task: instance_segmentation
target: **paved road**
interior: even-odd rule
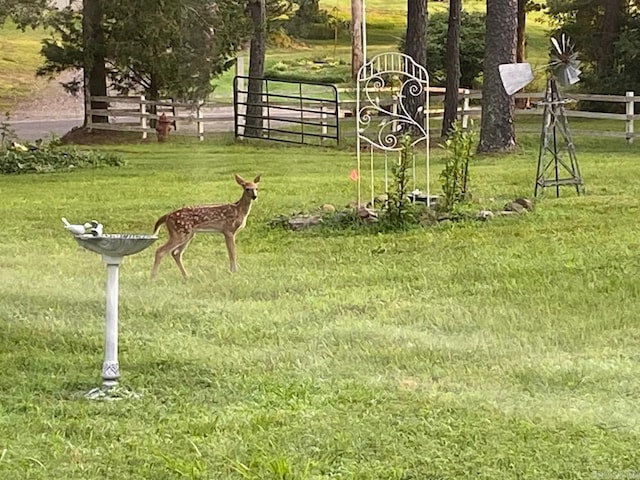
[[[19,139],[27,141],[32,141],[41,138],[46,140],[52,133],[58,136],[62,136],[76,126],[81,126],[83,122],[82,118],[76,119],[50,120],[29,120],[17,121],[13,120],[9,122],[10,126],[16,133]]]

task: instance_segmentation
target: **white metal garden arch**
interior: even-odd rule
[[[358,73],[356,114],[357,128],[357,202],[361,204],[362,158],[363,151],[369,155],[370,190],[372,206],[375,198],[375,183],[374,174],[376,153],[384,153],[384,189],[388,193],[388,157],[391,152],[401,152],[401,139],[409,126],[412,131],[412,147],[421,144],[424,148],[426,175],[425,192],[428,203],[430,201],[429,152],[429,76],[424,66],[418,64],[410,57],[400,53],[390,52],[377,55],[361,67]],[[419,106],[417,114],[425,118],[413,118],[407,110],[407,101],[409,97],[422,98],[424,94],[424,105]],[[414,191],[417,187],[416,172],[416,160],[414,155],[412,170]]]

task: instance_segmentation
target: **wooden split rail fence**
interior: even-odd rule
[[[91,110],[89,98],[87,102],[88,129],[137,132],[145,139],[156,131],[151,126],[152,120],[157,120],[162,113],[166,114],[169,121],[176,127],[175,133],[185,135],[197,136],[202,141],[205,136],[205,131],[230,132],[234,131],[234,120],[233,103],[231,99],[217,99],[217,102],[176,102],[170,99],[155,101],[148,100],[143,96],[106,96],[104,97],[91,97],[96,101],[107,103],[107,109]],[[625,125],[619,130],[612,130],[608,124],[606,129],[592,130],[571,129],[574,134],[623,138],[630,144],[637,135],[633,123],[640,118],[635,112],[635,103],[640,101],[640,97],[630,91],[623,95],[566,94],[567,99],[625,104],[625,113],[608,113],[587,111],[565,108],[566,117],[586,119],[617,121]],[[480,118],[481,108],[477,103],[482,97],[481,91],[461,90],[459,115],[465,128],[471,118]],[[442,120],[443,110],[440,105],[444,96],[444,89],[431,86],[429,120]],[[348,98],[339,99],[340,117],[348,116],[355,108],[355,89],[338,89],[338,94]],[[544,93],[532,93],[515,94],[515,98],[529,98],[534,108],[524,109],[516,109],[516,115],[541,116],[543,107],[535,108],[536,100],[544,98]],[[533,125],[519,125],[518,130],[524,132],[539,132],[541,127]],[[108,117],[109,123],[91,122],[93,116]],[[154,109],[149,106],[155,106],[157,113],[148,113]]]

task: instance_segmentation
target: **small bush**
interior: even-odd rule
[[[284,28],[288,34],[298,38],[313,40],[330,40],[335,38],[335,35],[342,36],[349,31],[349,22],[340,19],[328,12],[320,9],[317,0],[307,0],[299,2],[299,7],[291,19],[284,23]]]
[[[437,205],[439,210],[455,217],[463,210],[463,206],[469,200],[469,165],[474,155],[475,139],[475,131],[463,129],[458,121],[453,123],[451,132],[443,146],[447,152],[445,167],[439,176],[442,183],[442,196]]]
[[[125,162],[117,154],[92,151],[83,151],[68,147],[27,145],[14,144],[7,148],[0,149],[0,174],[48,173],[55,172],[67,172],[85,168],[97,168],[111,166],[122,166]]]
[[[404,134],[401,139],[401,150],[399,159],[397,163],[393,162],[391,167],[393,179],[389,192],[387,192],[388,200],[381,213],[380,220],[389,227],[393,229],[397,228],[402,229],[409,225],[418,223],[417,211],[416,206],[409,198],[409,190],[410,170],[414,155],[412,144],[412,137],[408,134]]]
[[[291,61],[281,61],[269,66],[265,70],[265,77],[272,79],[305,82],[305,81],[327,83],[347,83],[350,79],[351,73],[350,66],[344,62],[327,58],[317,59],[304,58]]]

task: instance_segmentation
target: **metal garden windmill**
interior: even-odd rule
[[[534,193],[536,197],[547,187],[555,187],[557,198],[560,194],[560,185],[574,185],[578,194],[584,193],[584,187],[577,160],[574,145],[563,106],[573,100],[561,97],[557,84],[562,86],[573,85],[579,81],[580,71],[576,53],[567,36],[563,33],[559,41],[552,37],[551,41],[550,62],[545,66],[547,77],[546,88],[543,100],[537,103],[543,106],[542,127]],[[517,63],[499,65],[501,78],[506,91],[510,96],[533,80],[533,73],[528,63]]]

